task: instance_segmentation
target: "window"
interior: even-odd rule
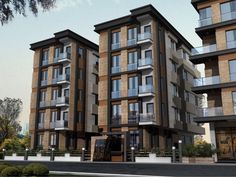
[[[221,10],[221,20],[224,21],[234,19],[236,18],[235,12],[236,10],[236,2],[235,0],[230,2],[224,3],[223,2],[220,6]]]
[[[115,104],[117,105],[112,105],[112,124],[120,124],[121,112],[121,105],[119,104]]]
[[[83,119],[83,117],[82,112],[78,112],[78,117],[77,122],[80,122],[81,123]]]
[[[115,55],[117,56],[112,56],[112,73],[115,73],[120,72],[120,55]]]
[[[178,89],[177,85],[173,84],[172,85],[172,92],[173,96],[178,96]]]
[[[230,60],[229,63],[229,68],[230,72],[229,70],[230,74],[230,77],[231,81],[236,81],[236,60]]]
[[[200,17],[199,24],[200,26],[204,26],[212,24],[212,18],[211,20],[212,16],[212,11],[211,7],[207,7],[209,8],[200,9],[199,12],[199,17],[200,15],[199,19]]]
[[[51,122],[57,122],[55,121],[59,120],[58,112],[56,111],[52,111],[51,114]]]
[[[152,50],[146,50],[145,53],[145,58],[152,58]]]
[[[147,25],[149,26],[144,26],[144,33],[151,33],[151,25]]]
[[[188,72],[185,70],[183,70],[183,79],[187,81],[188,79]]]
[[[78,92],[78,100],[81,101],[83,100],[83,92],[84,91],[80,90]]]
[[[171,107],[173,108],[174,116],[176,121],[180,121],[179,110],[179,109],[175,107]]]
[[[147,85],[153,85],[153,77],[152,76],[148,76],[145,78],[146,84]]]
[[[57,79],[59,74],[59,68],[53,68],[53,79]]]
[[[236,92],[232,92],[232,95],[234,106],[236,106]]]
[[[45,70],[41,72],[41,81],[46,81],[47,80],[48,72],[49,71]]]
[[[48,49],[44,49],[42,52],[42,65],[48,64],[48,62],[49,50]]]
[[[190,98],[189,100],[190,95],[189,97],[190,93],[189,92],[185,90],[184,92],[185,96],[185,101],[189,102]]]
[[[78,78],[81,80],[83,80],[83,70],[81,69],[80,68],[78,72],[79,76]]]
[[[39,116],[38,123],[44,123],[45,113],[46,112],[39,112]]]
[[[137,103],[130,103],[129,106],[128,110],[129,112],[128,111],[129,118],[129,122],[133,121],[131,122],[136,123],[137,123],[138,119],[137,121],[137,117],[139,113],[139,104]]]
[[[130,147],[135,147],[137,149],[139,146],[139,131],[130,131]]]
[[[42,146],[43,144],[43,134],[38,134],[37,139],[37,144],[38,146]]]
[[[194,115],[188,112],[186,112],[186,123],[190,124],[194,123],[193,120]]]
[[[137,51],[133,51],[135,52],[129,52],[128,55],[128,64],[138,63],[137,62]]]
[[[64,97],[67,97],[68,99],[69,95],[69,89],[65,89],[64,92]]]
[[[128,89],[137,89],[138,87],[138,77],[136,76],[134,77],[129,77],[129,82]]]
[[[112,80],[112,90],[113,92],[120,91],[120,86],[121,80],[119,79],[117,80]]]
[[[172,70],[173,72],[177,72],[177,63],[176,63],[173,61],[171,61],[172,65]]]
[[[132,28],[128,29],[128,40],[131,40],[135,39],[136,41],[137,35],[137,28]]]
[[[66,67],[65,69],[65,73],[66,75],[70,75],[70,67]]]
[[[78,53],[81,58],[83,58],[84,50],[85,49],[79,48],[78,49]]]
[[[67,54],[71,54],[71,46],[67,46],[66,48],[66,52]]]
[[[58,89],[53,89],[52,92],[52,100],[57,100],[58,96]]]
[[[154,112],[154,107],[153,103],[147,103],[146,105],[147,113],[149,114],[153,114]]]
[[[172,39],[170,39],[170,43],[171,41],[170,46],[171,44],[170,48],[174,51],[176,51],[176,42]]]
[[[55,133],[51,133],[50,136],[50,146],[55,146],[56,144],[56,134]]]
[[[44,90],[40,92],[40,101],[45,101],[46,99],[46,91]]]
[[[183,59],[188,60],[189,58],[189,54],[185,51],[183,49]]]
[[[68,112],[66,111],[67,112],[63,112],[63,120],[68,120]]]
[[[227,48],[235,48],[236,46],[236,30],[231,30],[229,31],[226,32]]]
[[[61,48],[57,47],[56,49],[55,47],[54,54],[54,58],[59,58],[61,52]]]
[[[112,33],[112,44],[119,44],[120,42],[120,32],[116,32]]]

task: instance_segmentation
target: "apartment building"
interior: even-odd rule
[[[126,161],[126,151],[133,147],[137,150],[157,148],[164,149],[170,149],[173,145],[178,146],[178,140],[182,140],[185,145],[193,142],[193,134],[203,134],[205,130],[193,121],[193,117],[197,116],[197,107],[201,101],[201,96],[192,92],[193,80],[200,77],[200,73],[189,60],[192,46],[152,5],[149,5],[131,10],[129,15],[99,24],[95,25],[95,31],[100,35],[99,42],[99,73],[98,96],[99,103],[98,114],[99,119],[98,124],[104,135],[115,138],[115,145],[111,147],[111,161]],[[101,141],[97,141],[98,146],[101,146]]]
[[[200,79],[196,79],[194,83],[193,91],[198,94],[206,93],[208,106],[199,110],[200,116],[195,118],[195,121],[199,123],[210,123],[210,128],[211,140],[218,150],[218,161],[231,160],[236,160],[236,92],[236,0],[192,0],[193,5],[199,14],[199,25],[196,29],[196,32],[202,40],[202,47],[194,48],[192,51],[192,55],[190,59],[194,64],[205,64],[205,77]]]
[[[51,147],[62,150],[68,150],[81,149],[83,147],[90,148],[90,137],[98,133],[98,128],[97,124],[98,118],[97,114],[98,112],[98,58],[98,46],[90,41],[75,33],[69,30],[54,33],[54,37],[38,42],[32,44],[30,49],[34,51],[31,104],[29,127],[31,139],[31,148],[35,149],[40,148],[47,149]]]

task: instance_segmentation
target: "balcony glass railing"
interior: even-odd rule
[[[221,21],[225,21],[229,20],[236,19],[236,11],[232,11],[234,12],[224,13],[226,14],[221,14]]]
[[[211,76],[213,77],[208,77],[196,79],[194,79],[194,85],[195,87],[200,86],[211,85],[218,84],[222,83],[220,81],[220,76]]]
[[[212,17],[210,17],[208,18],[199,20],[199,27],[210,25],[212,24]]]
[[[112,98],[120,98],[120,91],[113,91],[111,94]]]
[[[43,60],[42,62],[42,66],[47,65],[48,65],[48,60]]]
[[[132,124],[133,123],[139,123],[139,114],[135,114],[137,115],[129,115],[128,118],[128,123]]]
[[[111,45],[111,49],[114,50],[120,48],[120,43],[115,43]]]
[[[57,82],[61,82],[65,81],[65,82],[70,80],[70,75],[64,74],[60,75],[59,74]]]
[[[69,60],[71,58],[71,54],[67,52],[63,52],[65,53],[60,53],[59,56],[55,57],[53,60],[54,63],[61,62],[65,60]]]
[[[50,106],[50,102],[46,101],[40,101],[39,106],[41,108]]]
[[[138,88],[134,88],[136,89],[128,89],[128,96],[137,96],[138,94]]]
[[[127,67],[128,71],[137,70],[137,63],[131,63],[130,64],[129,63]]]
[[[143,85],[139,86],[139,94],[148,93],[153,93],[153,85]]]
[[[112,66],[111,71],[114,75],[114,73],[119,73],[121,69],[120,70],[120,66],[116,66],[118,67],[113,67]]]
[[[127,41],[127,45],[130,46],[135,45],[137,43],[137,39],[130,39],[128,40]]]
[[[152,58],[142,58],[144,59],[139,59],[138,61],[138,65],[139,67],[151,65],[153,64],[153,62]]]
[[[140,117],[139,121],[142,122],[155,122],[155,117],[153,113],[143,113],[139,115],[141,116]]]
[[[53,106],[56,106],[57,102],[57,99],[53,99],[55,100],[51,100],[51,104],[49,105]]]
[[[57,84],[58,78],[57,76],[57,78],[53,78],[52,80],[52,84]]]
[[[111,124],[114,125],[120,125],[121,123],[121,115],[113,115],[111,120]]]
[[[152,39],[152,34],[150,32],[146,32],[144,33],[138,34],[138,41],[144,41],[142,40]]]
[[[218,116],[223,116],[224,114],[223,112],[223,108],[221,107],[212,107],[210,108],[203,108],[199,109],[199,116],[203,117]]]
[[[44,127],[44,123],[38,123],[38,129],[43,129]]]
[[[66,120],[59,120],[61,121],[50,122],[50,128],[68,128],[68,121]]]
[[[227,43],[227,47],[228,49],[235,48],[236,48],[236,41],[230,41],[228,42]]]
[[[48,80],[42,80],[41,82],[41,86],[46,86],[48,82],[46,81]]]
[[[232,73],[234,74],[230,74],[230,80],[232,81],[236,81],[236,73]]]
[[[56,101],[57,106],[58,105],[63,104],[68,104],[69,102],[69,97],[58,97]]]
[[[195,48],[193,48],[191,52],[193,54],[191,55],[196,55],[208,53],[217,51],[217,45],[216,44],[212,44],[212,45],[203,46]]]

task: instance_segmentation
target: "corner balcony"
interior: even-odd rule
[[[203,54],[209,53],[217,51],[217,45],[215,44],[211,44],[213,45],[208,45],[195,48],[194,47],[191,51],[192,56]]]
[[[138,68],[138,63],[131,63],[127,65],[127,70],[130,71],[137,70]]]
[[[140,86],[139,87],[139,92],[138,96],[140,97],[153,96],[154,96],[154,92],[153,85],[142,85]]]
[[[50,122],[50,128],[54,128],[56,130],[64,130],[68,129],[68,121],[66,120],[59,120],[61,121]]]
[[[153,113],[142,113],[140,114],[139,125],[156,125],[156,121],[155,116]]]
[[[208,26],[206,25],[211,25],[213,23],[212,18],[213,17],[209,17],[209,18],[199,20],[199,27]]]
[[[128,89],[128,96],[130,97],[134,96],[138,96],[138,88],[134,88],[136,89]]]
[[[221,20],[222,22],[225,21],[236,19],[236,11],[232,11],[234,12],[224,13],[226,14],[221,14]]]
[[[138,70],[151,69],[153,68],[153,62],[152,58],[142,58],[144,59],[139,59],[138,62]]]
[[[120,95],[120,91],[115,91],[111,92],[111,98],[114,99],[122,97]]]
[[[130,39],[128,40],[127,41],[127,45],[130,46],[138,44],[137,43],[137,39]]]
[[[116,66],[118,67],[113,67],[111,68],[111,72],[112,74],[119,73],[121,70],[120,66]]]
[[[57,84],[69,84],[70,82],[70,75],[64,74],[60,75],[59,75],[57,79]]]
[[[120,44],[121,43],[113,43],[115,44],[111,44],[111,48],[112,50],[119,49],[121,47]]]
[[[56,102],[56,106],[58,107],[69,106],[69,98],[67,97],[58,97]]]
[[[111,125],[120,125],[121,123],[121,115],[113,115],[111,121]]]
[[[58,57],[54,58],[54,63],[63,62],[69,62],[71,58],[71,54],[67,52],[63,52],[65,53],[60,53]]]
[[[220,76],[213,76],[211,77],[207,77],[196,79],[194,79],[194,87],[197,87],[211,85],[218,84],[222,83],[220,81]]]
[[[152,34],[150,32],[146,32],[144,33],[138,34],[138,42],[136,43],[141,44],[148,43],[152,43]]]

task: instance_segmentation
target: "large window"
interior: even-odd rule
[[[227,47],[228,48],[236,48],[236,30],[229,30],[231,31],[227,31],[226,33]]]
[[[128,29],[128,46],[136,44],[137,36],[137,28],[132,28]]]
[[[120,55],[115,55],[117,56],[112,56],[112,73],[115,73],[120,72]]]
[[[120,32],[116,32],[112,33],[112,49],[116,49],[120,47]]]
[[[63,120],[68,120],[68,112],[66,111],[64,112],[63,113]]]
[[[59,120],[58,112],[56,111],[52,111],[51,114],[51,122],[57,122],[55,121]]]
[[[37,137],[37,144],[38,146],[42,146],[43,144],[43,134],[38,134]]]
[[[58,89],[53,89],[52,92],[52,100],[57,100],[58,96]]]
[[[172,92],[173,96],[178,96],[178,88],[176,84],[172,84]]]
[[[49,50],[50,49],[44,49],[42,52],[42,65],[47,65],[48,64]]]
[[[130,147],[135,147],[135,149],[138,149],[139,145],[139,131],[130,131]]]
[[[180,121],[179,109],[175,107],[172,107],[174,113],[174,117],[176,121]]]
[[[128,92],[128,96],[134,96],[138,94],[138,77],[136,76],[134,77],[129,77],[128,89],[129,91]]]
[[[112,80],[112,98],[119,98],[120,96],[120,92],[121,84],[120,86],[121,80],[119,79],[115,80]]]
[[[56,134],[55,133],[51,133],[50,136],[50,146],[55,146],[56,144]]]
[[[235,0],[230,2],[224,3],[223,2],[220,6],[221,10],[221,20],[224,21],[234,19],[236,18],[236,2]]]
[[[170,48],[174,51],[176,51],[176,42],[172,39],[170,37]]]
[[[230,60],[229,63],[230,73],[230,77],[231,81],[236,81],[236,60]]]
[[[144,33],[151,33],[151,25],[147,25],[149,26],[144,26]]]
[[[55,47],[54,54],[54,58],[59,58],[61,50],[61,48],[57,47],[56,49]]]
[[[130,103],[129,105],[128,112],[129,110],[128,115],[128,122],[131,123],[138,123],[138,119],[139,109],[139,104],[137,103]]]
[[[132,64],[137,63],[137,51],[133,51],[135,52],[129,52],[128,55],[128,64]]]
[[[48,75],[48,71],[46,70],[45,70],[41,72],[41,81],[43,81],[47,80]]]
[[[46,91],[44,90],[43,89],[40,93],[40,102],[47,100],[46,99]]]
[[[212,24],[212,11],[211,7],[207,7],[209,8],[200,9],[199,12],[199,18],[200,16],[199,22],[199,26],[204,26]]]
[[[153,114],[154,112],[154,104],[152,103],[147,103],[146,105],[147,113],[149,114]]]
[[[175,72],[176,74],[177,70],[177,63],[173,61],[171,61],[172,67],[172,72]]]
[[[236,106],[236,92],[232,92],[233,102]]]
[[[39,116],[38,123],[42,124],[43,122],[44,124],[45,112],[39,112]]]
[[[110,123],[115,124],[120,124],[121,112],[121,105],[119,104],[115,104],[117,105],[112,105],[112,122]]]
[[[59,68],[53,68],[53,79],[57,79],[59,74]]]
[[[145,58],[152,58],[152,50],[146,50],[145,53]]]

